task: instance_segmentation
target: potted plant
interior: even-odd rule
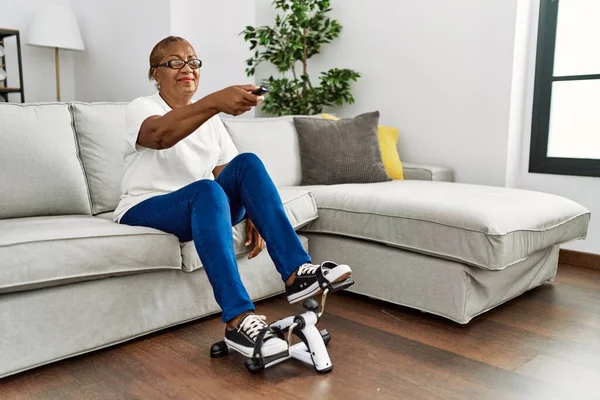
[[[360,74],[353,70],[334,68],[320,74],[318,85],[311,81],[307,68],[309,58],[320,53],[323,46],[339,36],[342,28],[339,22],[327,16],[330,11],[330,0],[274,0],[273,5],[279,11],[273,26],[261,26],[257,27],[247,26],[243,32],[244,40],[250,44],[250,50],[255,52],[246,62],[246,72],[249,77],[254,75],[259,64],[266,62],[273,64],[282,76],[276,78],[272,76],[262,81],[261,84],[271,86],[271,91],[262,104],[262,108],[265,113],[279,116],[284,115],[311,115],[321,113],[324,106],[340,106],[346,103],[351,104],[355,101],[350,90],[351,82],[359,80]]]

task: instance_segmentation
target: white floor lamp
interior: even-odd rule
[[[75,15],[69,7],[58,5],[51,5],[43,7],[37,11],[29,28],[29,36],[27,44],[36,46],[49,47],[53,47],[55,51],[56,83],[57,101],[60,101],[60,78],[59,55],[59,49],[78,50],[82,51],[85,50],[83,41]]]

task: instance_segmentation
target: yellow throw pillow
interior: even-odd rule
[[[397,145],[399,133],[399,129],[394,127],[378,125],[378,135],[380,146],[380,150],[384,166],[388,176],[394,180],[403,180],[404,178],[402,164],[397,149]],[[329,114],[322,114],[322,119],[333,120],[339,120],[339,118]]]
[[[329,114],[322,114],[322,118],[328,120],[338,120],[341,119],[333,115]]]
[[[399,129],[394,127],[380,125],[378,128],[378,135],[383,164],[389,177],[395,180],[403,180],[404,178],[402,165],[397,148]]]

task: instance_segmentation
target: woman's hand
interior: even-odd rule
[[[212,97],[219,112],[223,112],[227,114],[236,116],[248,111],[253,107],[257,106],[263,99],[263,97],[252,94],[251,92],[259,88],[253,85],[237,85],[225,88],[210,95]]]
[[[247,259],[251,259],[255,257],[263,250],[265,246],[265,242],[256,228],[252,222],[247,218],[246,227],[246,234],[247,238],[245,244],[246,247],[253,245],[253,246]]]

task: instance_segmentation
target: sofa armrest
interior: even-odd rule
[[[438,166],[425,165],[403,162],[404,177],[408,180],[419,180],[440,181],[453,182],[454,178],[453,170],[450,168]]]

